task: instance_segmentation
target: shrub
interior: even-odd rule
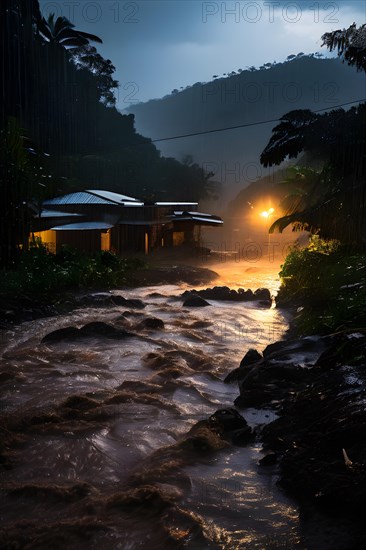
[[[83,254],[79,251],[69,247],[65,247],[56,255],[49,253],[45,246],[39,240],[35,240],[31,245],[29,250],[22,253],[19,263],[14,269],[0,272],[1,296],[16,296],[22,294],[30,294],[35,297],[50,295],[66,289],[91,288],[100,286],[108,288],[126,284],[128,280],[128,271],[141,267],[144,262],[133,260],[128,260],[121,258],[110,252],[101,252],[91,256]]]
[[[277,299],[277,305],[282,306],[291,305],[299,308],[295,322],[300,334],[321,333],[327,333],[344,327],[359,326],[365,325],[366,321],[365,307],[366,303],[366,255],[361,253],[350,255],[338,241],[325,241],[316,236],[310,240],[308,247],[302,248],[294,247],[286,258],[280,273],[281,281],[281,286]]]

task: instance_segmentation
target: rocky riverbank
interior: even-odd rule
[[[366,501],[366,441],[364,437],[366,426],[366,331],[345,331],[323,337],[314,336],[295,340],[291,339],[267,346],[262,356],[253,350],[247,353],[238,368],[227,376],[226,382],[237,381],[240,393],[234,404],[240,409],[250,407],[275,409],[278,415],[277,419],[264,427],[261,434],[263,444],[264,456],[260,462],[261,468],[278,468],[280,487],[300,502],[305,544],[306,548],[337,550],[346,550],[366,547],[366,534],[363,529],[363,514]]]
[[[33,296],[24,294],[17,296],[0,296],[0,329],[6,329],[15,324],[40,318],[54,316],[70,311],[74,308],[79,306],[86,292],[65,290],[62,294],[56,293],[52,296]],[[148,285],[185,283],[189,285],[197,285],[206,284],[216,279],[219,274],[209,269],[195,266],[178,265],[167,267],[163,266],[153,267],[146,269],[138,269],[129,273],[130,283],[129,287],[139,287]],[[95,298],[90,298],[101,305],[112,299],[112,294],[108,294],[105,288],[94,289]]]

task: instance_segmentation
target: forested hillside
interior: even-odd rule
[[[280,64],[267,64],[257,71],[253,68],[224,78],[218,78],[206,84],[197,83],[180,92],[176,90],[172,94],[161,99],[131,106],[127,112],[135,114],[137,130],[150,138],[155,139],[244,124],[253,125],[245,128],[155,143],[163,153],[179,160],[191,154],[195,162],[215,173],[214,179],[221,181],[223,190],[229,199],[244,186],[273,172],[260,164],[259,157],[270,137],[274,119],[280,118],[284,113],[297,109],[317,110],[364,98],[366,87],[366,76],[343,63],[338,59],[322,59],[318,57],[300,55]],[[273,121],[265,124],[254,125],[267,120]]]

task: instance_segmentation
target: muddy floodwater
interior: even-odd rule
[[[11,548],[103,548],[139,549],[180,548],[257,549],[294,548],[299,542],[298,512],[296,506],[276,486],[276,470],[257,466],[261,455],[259,438],[247,445],[233,446],[217,439],[194,440],[187,435],[192,427],[221,408],[231,407],[238,394],[237,384],[223,384],[224,377],[237,366],[249,347],[261,351],[270,343],[280,339],[287,327],[287,320],[280,311],[251,302],[242,303],[211,301],[209,307],[187,308],[179,298],[188,285],[158,285],[130,290],[115,290],[112,294],[144,301],[145,308],[105,305],[81,306],[69,314],[24,323],[5,333],[1,341],[2,414],[11,442],[11,452],[2,471],[2,493],[0,512],[4,546]],[[106,338],[101,334],[85,338],[42,343],[42,338],[54,330],[65,327],[80,327],[95,321],[107,323],[128,333],[123,339]],[[275,293],[279,284],[275,269],[228,270],[228,265],[219,282],[228,281],[231,287],[257,288],[265,286]],[[240,411],[252,427],[258,428],[276,417],[271,410],[244,409]],[[152,328],[143,321],[150,316],[164,321]]]

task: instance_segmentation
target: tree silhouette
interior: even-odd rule
[[[113,90],[118,88],[118,81],[114,79],[112,75],[115,71],[115,67],[109,59],[107,60],[102,57],[92,45],[88,44],[72,50],[72,60],[76,67],[88,70],[95,78],[96,80],[97,87],[100,93],[100,100],[106,105],[115,105],[116,101]]]
[[[338,30],[329,33],[325,33],[322,37],[323,42],[321,46],[326,46],[330,51],[337,50],[339,57],[349,65],[356,66],[357,70],[362,70],[366,71],[366,23],[358,28],[354,22],[348,29]]]
[[[312,192],[317,201],[304,209],[299,208],[292,212],[287,219],[273,225],[272,229],[276,228],[281,230],[288,225],[298,221],[303,227],[307,224],[312,231],[319,231],[325,237],[336,238],[348,244],[360,247],[366,246],[366,140],[365,132],[366,120],[366,102],[347,111],[339,109],[323,114],[316,114],[306,110],[293,111],[283,116],[279,125],[274,128],[272,137],[261,155],[261,163],[265,166],[279,165],[287,158],[296,158],[301,151],[305,151],[324,160],[324,168],[314,186]]]
[[[362,248],[366,248],[366,102],[346,111],[342,109],[333,110],[328,113],[318,114],[308,110],[298,110],[289,112],[281,117],[280,122],[273,130],[272,136],[259,158],[264,166],[278,165],[287,158],[296,158],[302,150],[324,159],[324,168],[312,182],[311,192],[316,201],[303,201],[310,196],[302,194],[300,202],[293,202],[284,217],[276,221],[270,229],[277,229],[281,231],[288,225],[306,227],[312,231],[319,231],[323,236],[336,238],[349,245]],[[366,72],[366,24],[358,28],[353,24],[346,30],[327,33],[322,36],[323,44],[331,51],[337,49],[340,57],[350,65]]]
[[[65,17],[58,17],[55,22],[55,14],[51,13],[47,20],[43,17],[38,23],[38,30],[41,36],[48,42],[52,44],[56,44],[68,48],[76,48],[87,45],[90,41],[101,43],[103,42],[98,36],[80,31],[76,30],[74,25]]]

